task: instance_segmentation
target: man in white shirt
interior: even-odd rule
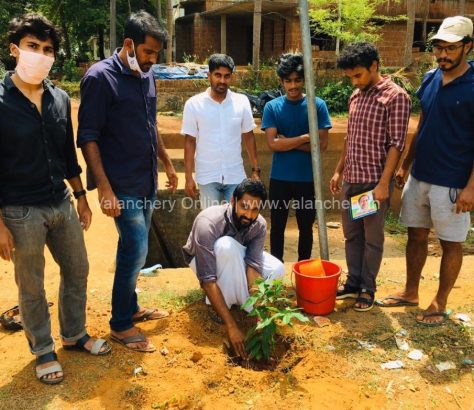
[[[208,77],[211,85],[206,91],[190,98],[186,103],[184,108],[181,134],[185,135],[184,153],[185,173],[185,192],[189,197],[196,198],[197,194],[197,184],[199,188],[201,208],[204,209],[210,206],[220,204],[222,200],[229,202],[236,186],[246,177],[241,152],[241,142],[243,137],[252,167],[252,178],[259,179],[260,171],[257,160],[256,143],[253,130],[256,126],[252,114],[250,104],[246,96],[230,91],[229,87],[235,66],[233,59],[229,56],[222,54],[214,54],[209,59],[209,70]],[[196,181],[192,177],[194,166]]]

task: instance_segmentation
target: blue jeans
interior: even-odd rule
[[[224,184],[216,182],[212,183],[203,185],[199,184],[200,197],[200,201],[201,209],[205,209],[211,206],[220,205],[223,201],[230,202],[233,193],[238,184]]]
[[[153,210],[153,205],[157,195],[153,195],[146,197],[134,197],[122,195],[116,195],[122,206],[121,215],[115,218],[115,222],[119,235],[116,259],[116,268],[112,293],[112,317],[110,321],[110,326],[113,331],[124,331],[133,327],[132,316],[140,309],[137,302],[136,285],[139,272],[144,266],[148,250],[148,236]]]
[[[85,312],[87,295],[87,279],[89,267],[82,229],[73,203],[68,199],[55,204],[38,206],[6,206],[2,208],[4,222],[14,237],[15,247],[13,258],[22,324],[32,353],[38,356],[54,351],[55,347],[51,332],[51,323],[48,305],[44,288],[45,246],[49,249],[60,270],[59,303],[59,321],[62,340],[74,342],[86,335],[85,324],[86,316]]]

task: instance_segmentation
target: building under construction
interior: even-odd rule
[[[198,61],[202,61],[212,53],[221,52],[231,55],[238,65],[246,65],[252,62],[254,33],[253,26],[255,1],[182,0],[179,5],[184,11],[184,15],[176,20],[176,59],[181,62],[188,56],[196,56]],[[297,12],[298,0],[262,0],[260,47],[260,59],[264,61],[277,56],[287,50],[301,49],[301,37]],[[445,17],[461,14],[474,18],[474,0],[421,0],[416,2],[415,34],[413,45],[414,56],[425,50],[426,39],[430,32],[434,31]],[[381,38],[378,45],[385,66],[399,66],[403,64],[403,50],[407,28],[407,20],[401,20],[382,23]],[[312,36],[314,58],[329,61],[334,60],[336,43],[335,39],[315,32]],[[407,15],[406,0],[389,1],[378,9],[379,14],[390,16]]]

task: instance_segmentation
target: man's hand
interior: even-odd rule
[[[120,205],[118,200],[114,193],[111,189],[105,190],[103,191],[99,189],[99,200],[101,209],[104,214],[111,217],[118,217],[121,213]]]
[[[474,187],[467,187],[462,190],[458,196],[456,203],[456,213],[458,214],[461,212],[468,212],[474,210]]]
[[[389,187],[390,186],[384,183],[380,182],[379,183],[374,189],[373,192],[373,198],[380,203],[388,199],[390,194]]]
[[[193,178],[191,177],[187,177],[185,183],[185,194],[189,197],[196,199],[197,195],[197,186]]]
[[[82,196],[77,199],[77,210],[79,217],[80,223],[82,228],[86,231],[89,229],[91,222],[92,217],[92,213],[89,206],[85,195]]]
[[[405,184],[408,172],[407,170],[400,167],[396,173],[395,176],[395,184],[397,188],[402,189],[404,189],[403,188]]]
[[[333,175],[333,176],[330,181],[329,187],[332,194],[333,195],[335,195],[341,192],[341,184],[340,186],[341,181],[341,177],[340,173],[336,172]]]
[[[251,179],[260,181],[260,172],[258,171],[252,171],[251,178]]]
[[[9,229],[5,226],[3,222],[0,222],[0,257],[9,262],[12,258],[12,254],[14,250],[14,240],[12,235]]]
[[[166,183],[166,188],[168,189],[174,194],[177,188],[178,184],[178,177],[174,168],[174,167],[171,162],[165,166],[165,170],[168,180]]]
[[[243,359],[247,359],[248,355],[245,349],[245,345],[244,343],[245,339],[244,335],[238,327],[237,325],[230,325],[227,329],[229,340],[233,348],[235,353]]]

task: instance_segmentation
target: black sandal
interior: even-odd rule
[[[370,311],[374,306],[375,299],[374,296],[374,292],[370,291],[366,289],[361,289],[359,295],[356,300],[356,304],[359,303],[368,305],[367,307],[363,308],[358,307],[354,306],[354,310],[358,312],[363,312]],[[364,293],[369,295],[369,297],[365,297],[359,296]]]
[[[336,296],[336,300],[342,300],[350,298],[353,299],[357,298],[359,294],[359,288],[344,285],[342,289],[338,289],[337,292]]]
[[[92,338],[87,334],[82,337],[78,339],[74,345],[63,345],[63,350],[73,350],[85,352],[95,355],[102,356],[110,353],[112,349],[105,339],[97,339],[93,344],[90,350],[85,348],[85,344]],[[101,350],[104,346],[104,350],[102,352]]]

